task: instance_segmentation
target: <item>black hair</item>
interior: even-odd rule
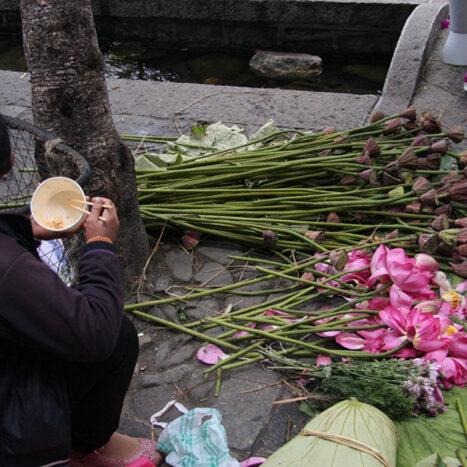
[[[0,172],[7,172],[10,168],[10,162],[11,148],[10,139],[7,126],[5,120],[0,113]]]

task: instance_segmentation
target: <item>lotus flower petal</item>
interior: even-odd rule
[[[262,457],[251,457],[245,460],[240,463],[240,467],[254,467],[258,466],[262,464],[266,461],[266,459]]]
[[[246,336],[252,334],[247,331],[238,331],[232,335],[234,336],[232,337],[241,337]],[[247,326],[248,327],[253,329],[257,326],[256,325],[255,323],[252,323]]]
[[[363,338],[353,333],[349,333],[341,332],[336,338],[336,342],[343,347],[348,349],[359,350],[363,348],[365,341]]]
[[[216,364],[219,360],[223,360],[229,356],[223,352],[220,348],[213,344],[207,344],[199,349],[196,355],[197,359],[202,362],[206,364],[212,365]]]
[[[383,283],[389,282],[389,273],[387,269],[386,261],[388,250],[384,245],[380,245],[373,255],[370,265],[371,275],[369,279],[370,285],[371,285],[377,280]]]
[[[321,366],[330,365],[332,362],[331,357],[327,355],[318,354],[316,361],[316,366]]]
[[[398,309],[403,310],[408,312],[410,309],[414,300],[411,296],[404,292],[401,288],[394,284],[390,287],[390,302],[393,307]]]

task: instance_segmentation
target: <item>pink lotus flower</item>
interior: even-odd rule
[[[442,303],[438,301],[432,300],[428,301],[424,301],[417,303],[413,308],[418,310],[422,313],[431,313],[432,315],[437,314],[441,307]]]
[[[390,303],[393,307],[403,311],[408,312],[410,309],[414,300],[411,296],[404,292],[401,288],[394,284],[390,288]]]
[[[452,335],[448,343],[447,347],[450,356],[462,358],[467,360],[467,334],[464,332],[459,332]]]
[[[382,283],[386,283],[392,280],[392,282],[405,292],[416,292],[425,288],[432,277],[432,272],[420,268],[415,265],[415,260],[408,257],[402,248],[388,249],[384,245],[380,245],[374,254],[371,263],[371,275],[369,280],[370,286],[377,280]]]
[[[440,338],[445,326],[441,323],[440,318],[422,312],[415,308],[411,309],[408,313],[388,305],[379,314],[381,321],[389,327],[390,329],[384,340],[384,350],[390,350],[402,344],[405,340],[409,340],[417,351],[428,352],[440,349],[446,345],[445,341]]]
[[[380,353],[382,350],[384,342],[384,337],[388,331],[387,329],[378,329],[374,330],[360,330],[355,333],[347,332],[349,333],[341,332],[336,338],[336,342],[344,348],[355,350],[360,350],[372,353]]]
[[[416,292],[421,290],[427,286],[432,276],[431,272],[418,268],[415,264],[415,260],[408,257],[402,248],[396,248],[388,251],[386,259],[387,269],[391,280],[404,291],[409,292]]]
[[[440,365],[440,374],[443,378],[442,382],[446,389],[448,389],[455,385],[463,387],[467,384],[467,359],[463,358],[449,357],[447,349],[443,349],[435,351],[426,354],[423,359],[427,361],[437,361]]]
[[[422,254],[417,254],[415,257],[415,266],[423,270],[434,272],[438,270],[440,266],[438,262],[431,256],[427,254],[421,253]]]
[[[341,280],[345,282],[355,281],[357,285],[358,284],[367,286],[368,282],[371,272],[369,266],[370,266],[370,262],[367,255],[359,250],[356,250],[351,252],[348,256],[348,260],[343,270],[345,271],[349,271],[349,274],[342,276]],[[352,272],[360,269],[365,268],[365,267],[369,268],[362,271]]]

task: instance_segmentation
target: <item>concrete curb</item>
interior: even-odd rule
[[[381,96],[377,102],[374,110],[379,110],[389,115],[402,111],[411,104],[413,98],[422,73],[440,30],[440,21],[447,16],[448,4],[443,2],[420,4],[409,17],[403,29],[395,50],[385,82]]]

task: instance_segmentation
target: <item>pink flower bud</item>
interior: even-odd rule
[[[411,144],[411,146],[416,147],[426,147],[430,146],[430,144],[427,137],[423,134],[418,134],[414,139]]]
[[[385,135],[389,135],[397,133],[400,130],[401,126],[401,122],[399,118],[395,118],[387,122],[387,123],[383,130],[383,134]]]
[[[343,270],[348,261],[348,257],[347,253],[343,250],[333,250],[329,255],[329,259],[330,263],[334,266],[336,270],[340,271]]]
[[[459,182],[463,180],[464,178],[460,173],[456,172],[452,172],[442,177],[440,181],[445,184],[450,185],[452,185]]]
[[[444,230],[449,228],[449,219],[447,215],[446,214],[442,214],[438,216],[432,221],[431,225],[434,230],[439,231]]]
[[[452,267],[454,273],[464,278],[467,278],[467,260],[466,260],[461,263],[453,264]]]
[[[340,135],[334,139],[334,143],[337,145],[347,145],[351,143],[351,140],[349,134],[345,133],[341,135]]]
[[[384,240],[394,239],[399,237],[399,233],[398,229],[394,229],[394,230],[387,234],[382,237],[383,241]]]
[[[182,243],[185,249],[189,251],[194,249],[198,245],[200,237],[201,237],[201,232],[197,231],[187,230],[184,234],[182,238]]]
[[[411,148],[409,146],[398,159],[398,163],[400,167],[416,169],[418,166],[418,158]]]
[[[324,150],[318,153],[318,157],[328,157],[332,155],[332,151],[331,149],[328,149]]]
[[[439,215],[437,216],[444,214],[449,217],[452,211],[452,205],[449,203],[443,205],[438,207],[434,210],[434,214]]]
[[[432,144],[431,143],[430,149],[435,153],[445,154],[449,149],[450,145],[447,139],[442,139],[438,141]]]
[[[461,228],[459,232],[458,242],[462,244],[466,244],[467,242],[467,228]]]
[[[453,185],[450,190],[451,199],[458,202],[467,203],[467,179],[464,179],[464,180]]]
[[[437,193],[435,189],[432,189],[422,194],[420,197],[421,202],[428,205],[437,206],[438,202]]]
[[[274,249],[276,246],[278,238],[277,233],[271,230],[263,230],[262,235],[264,242],[268,248]]]
[[[438,270],[440,266],[438,262],[431,256],[427,254],[422,253],[415,255],[415,266],[419,267],[419,268],[424,270],[433,272]]]
[[[333,212],[330,212],[327,217],[327,222],[330,223],[341,223],[341,220],[337,213]]]
[[[422,253],[430,254],[434,254],[438,248],[439,244],[439,238],[437,234],[420,234],[418,238],[418,242],[419,248]]]
[[[410,106],[406,109],[401,113],[400,112],[400,117],[410,120],[415,120],[417,119],[417,115],[415,106]]]
[[[433,117],[430,113],[426,113],[424,114],[423,114],[420,120],[421,120],[422,128],[423,130],[429,133],[441,133],[442,130],[441,125],[435,117]]]
[[[401,179],[395,176],[390,174],[387,172],[383,170],[382,181],[382,182],[384,186],[388,186],[401,183]]]
[[[373,138],[369,138],[365,143],[364,147],[364,151],[369,152],[367,153],[371,156],[376,156],[380,154],[380,149],[378,145],[374,139]]]
[[[445,135],[455,143],[461,143],[465,137],[464,130],[461,126],[456,126],[448,131]]]
[[[408,130],[409,131],[413,130],[418,129],[420,125],[419,124],[417,121],[404,121],[403,124],[404,129]]]
[[[441,158],[440,155],[439,155],[435,153],[431,153],[425,157],[419,157],[418,160],[418,168],[420,169],[433,170],[438,170],[440,166],[440,162]]]
[[[326,135],[336,133],[336,128],[333,126],[329,126],[325,127],[321,133],[321,134]]]
[[[342,185],[352,185],[356,183],[357,179],[355,176],[347,174],[348,175],[346,175],[340,179],[339,183]]]
[[[315,278],[312,272],[305,272],[301,275],[300,279],[303,280],[296,283],[300,286],[304,286],[311,285],[304,282],[301,281],[313,281],[315,280]]]
[[[462,228],[467,227],[467,217],[463,217],[465,218],[460,218],[455,220],[455,225],[458,227]]]
[[[467,258],[467,244],[463,244],[459,245],[457,250],[459,254],[459,256],[463,258]]]
[[[433,188],[433,187],[430,181],[424,177],[419,177],[413,181],[412,190],[417,194],[421,194],[425,193]]]
[[[406,205],[406,212],[411,213],[419,214],[421,211],[422,206],[420,202],[418,202],[414,201],[416,202],[411,202]]]
[[[463,152],[457,155],[458,161],[461,167],[466,167],[467,165],[467,151],[463,151]]]
[[[377,175],[376,171],[373,169],[369,169],[362,171],[359,175],[361,179],[368,183],[373,185],[378,184]]]
[[[365,151],[359,156],[355,159],[355,162],[359,164],[370,165],[374,165],[374,161],[370,158],[369,153]]]
[[[310,240],[316,243],[321,243],[324,241],[325,237],[325,232],[323,231],[306,231],[305,233],[304,231],[304,236]]]
[[[370,122],[373,123],[374,123],[381,120],[385,118],[385,114],[383,112],[379,111],[375,111],[371,113],[370,118]]]

